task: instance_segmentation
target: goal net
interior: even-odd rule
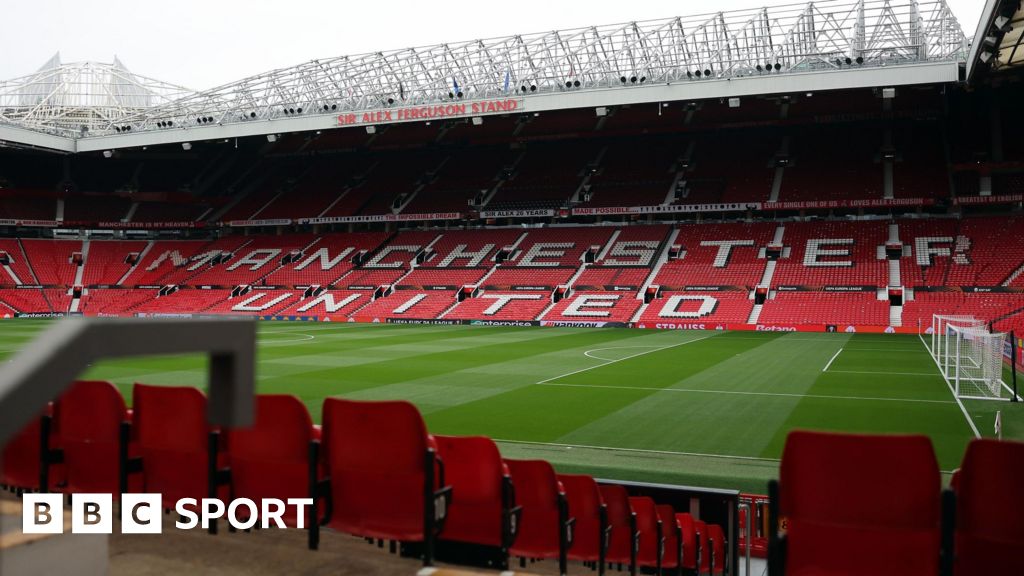
[[[955,324],[948,324],[946,331],[943,356],[945,364],[940,364],[947,382],[952,386],[957,397],[980,399],[1002,399],[1005,387],[1002,379],[1003,367],[1003,351],[1006,335],[1002,333],[991,333],[983,326],[959,326]]]
[[[932,319],[932,324],[929,330],[931,338],[930,352],[947,380],[952,376],[949,368],[950,353],[956,350],[950,347],[949,339],[951,327],[968,328],[984,328],[986,325],[984,321],[968,315],[941,315],[935,314]]]

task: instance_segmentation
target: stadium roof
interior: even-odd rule
[[[1024,67],[1024,4],[1019,0],[987,0],[974,37],[967,65],[967,80],[971,80],[977,72],[982,70],[995,72]]]
[[[59,82],[28,77],[2,84],[13,95],[0,102],[0,139],[74,152],[418,120],[668,101],[958,81],[960,64],[967,59],[968,44],[960,26],[944,0],[920,2],[913,0],[824,1],[443,44],[319,60],[269,72],[198,93],[181,90],[177,98],[162,98],[166,85],[132,75],[116,62],[104,69],[134,88],[115,104],[81,100],[72,114],[62,102],[42,100],[27,114],[17,115],[23,101]],[[77,126],[69,119],[82,117],[90,120]]]

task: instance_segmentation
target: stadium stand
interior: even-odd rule
[[[790,248],[790,256],[779,259],[772,282],[773,286],[883,286],[887,284],[888,267],[886,261],[878,258],[878,248],[887,242],[887,228],[884,222],[786,222],[783,244]]]
[[[573,294],[557,303],[548,312],[544,314],[541,320],[555,322],[584,323],[606,322],[625,323],[629,322],[642,303],[631,294],[626,293],[592,292],[574,292]]]
[[[889,322],[889,301],[879,301],[873,291],[841,294],[829,292],[778,292],[775,297],[767,300],[760,316],[761,323],[824,324],[846,324],[872,326],[886,326]]]
[[[465,299],[443,315],[443,319],[470,320],[524,321],[535,320],[551,303],[550,293],[525,291],[505,292],[487,290],[474,297]]]
[[[649,303],[638,320],[639,323],[647,325],[662,323],[698,323],[743,324],[747,322],[754,305],[754,300],[744,291],[689,292],[665,292],[658,298]]]
[[[753,287],[759,283],[764,273],[766,261],[758,255],[760,250],[768,245],[773,239],[777,226],[769,223],[757,223],[751,224],[740,223],[734,224],[681,225],[675,243],[684,253],[681,258],[670,260],[661,267],[653,283],[667,290],[683,288],[687,286],[734,286]]]

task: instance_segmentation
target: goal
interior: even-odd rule
[[[984,326],[962,326],[952,323],[946,326],[942,355],[945,364],[939,364],[944,376],[957,397],[977,399],[1004,399],[1004,390],[1008,390],[1002,380],[1003,366],[1003,351],[1006,335],[1002,333],[992,333]]]
[[[955,352],[955,348],[951,347],[949,340],[951,327],[968,328],[985,328],[985,322],[972,316],[964,315],[943,315],[937,314],[932,316],[932,324],[929,330],[931,337],[930,352],[947,380],[951,377],[950,364],[950,354]]]

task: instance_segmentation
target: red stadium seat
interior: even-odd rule
[[[135,384],[133,390],[132,427],[132,452],[137,455],[122,472],[121,486],[127,486],[125,475],[137,471],[141,472],[144,492],[161,493],[165,508],[173,509],[177,501],[183,498],[199,499],[219,496],[218,486],[223,483],[223,474],[220,468],[220,434],[206,423],[207,399],[201,391],[192,387],[155,386]],[[210,533],[216,533],[216,523],[210,525]]]
[[[319,494],[328,498],[327,526],[356,536],[424,544],[423,561],[426,566],[432,563],[434,542],[443,524],[452,489],[444,484],[443,468],[419,411],[411,403],[403,401],[364,402],[329,398],[323,402],[322,456],[328,475]]]
[[[1024,503],[1019,494],[1019,485],[1024,469],[1024,442],[1002,442],[991,439],[976,439],[968,445],[955,487],[957,499],[954,572],[955,576],[968,576],[984,574],[1024,574]]]
[[[60,491],[67,493],[111,493],[115,499],[128,488],[121,485],[123,459],[127,454],[127,437],[121,434],[128,420],[128,414],[123,397],[115,386],[105,381],[77,381],[60,398],[54,408],[54,424],[61,432],[61,442],[57,453],[61,454],[65,472],[65,481]]]
[[[290,499],[315,497],[318,480],[319,442],[306,406],[297,397],[289,395],[258,395],[255,406],[255,421],[252,427],[227,430],[226,435],[228,449],[227,458],[230,469],[230,482],[233,498],[247,498],[257,501],[264,498]],[[282,519],[288,527],[298,526],[294,508],[288,506]],[[316,508],[310,507],[304,524],[307,528],[319,522]],[[309,529],[309,548],[315,549],[318,543],[315,539],[319,531]]]
[[[711,575],[711,557],[713,552],[710,545],[709,531],[705,522],[694,519],[694,527],[700,552],[699,557],[699,568],[698,573],[702,576]]]
[[[699,547],[699,541],[694,519],[690,513],[677,513],[676,520],[680,527],[680,537],[682,552],[681,568],[690,573],[696,573],[698,567],[700,562],[700,556],[702,552]]]
[[[681,528],[676,516],[674,509],[669,505],[657,505],[656,508],[659,519],[661,523],[663,542],[664,542],[661,566],[663,570],[670,570],[674,571],[680,567],[682,559],[681,534]]]
[[[518,536],[511,550],[511,554],[521,558],[521,564],[525,564],[525,559],[541,559],[558,558],[560,574],[566,574],[567,554],[572,543],[573,521],[569,515],[568,504],[563,487],[559,482],[550,463],[542,460],[506,460],[516,491],[517,503],[523,506],[522,520]]]
[[[600,492],[607,511],[608,525],[611,529],[606,557],[606,561],[610,564],[627,565],[631,567],[631,573],[635,574],[637,534],[635,514],[630,505],[628,494],[623,486],[617,485],[600,485]]]
[[[770,552],[772,573],[838,575],[868,574],[883,575],[934,575],[939,571],[940,549],[940,479],[937,461],[929,439],[924,436],[875,436],[796,431],[788,435],[781,462],[779,482],[770,484],[773,512],[769,527],[775,531],[780,521],[787,524],[784,543],[774,537]]]
[[[582,475],[558,474],[558,479],[564,488],[569,507],[569,512],[575,520],[573,544],[568,553],[568,559],[590,563],[597,562],[602,572],[610,529],[607,520],[607,511],[597,484],[591,476]]]
[[[51,487],[57,482],[57,478],[48,478],[48,467],[44,463],[44,455],[41,447],[45,445],[50,446],[54,443],[50,439],[50,408],[42,417],[34,418],[17,434],[7,442],[0,454],[0,485],[20,491],[28,490],[33,491],[48,483]]]
[[[629,501],[632,509],[636,516],[636,528],[639,535],[639,540],[636,564],[641,567],[653,568],[660,574],[665,540],[655,503],[650,497],[630,497]]]
[[[710,566],[712,576],[722,576],[725,572],[727,562],[725,550],[725,537],[721,526],[714,524],[707,524],[708,539],[710,543]]]
[[[435,436],[439,455],[445,463],[445,479],[452,486],[453,494],[457,494],[448,510],[441,540],[484,545],[500,549],[500,568],[507,569],[508,551],[516,537],[522,508],[516,506],[511,478],[495,443],[487,437]]]

